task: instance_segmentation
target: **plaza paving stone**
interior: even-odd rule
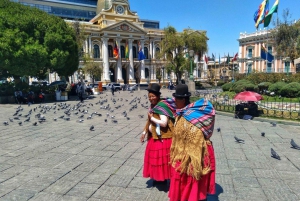
[[[71,111],[69,122],[59,117],[64,115],[64,109],[57,110],[59,104],[69,104],[73,106],[79,102],[75,100],[56,102],[56,110],[53,110],[54,103],[34,104],[30,106],[22,105],[20,120],[9,121],[18,106],[12,104],[0,105],[0,201],[21,200],[39,201],[43,200],[84,201],[109,200],[131,201],[135,200],[168,201],[168,185],[163,186],[157,185],[153,187],[153,181],[142,177],[143,160],[146,143],[141,144],[138,139],[146,121],[147,111],[141,104],[147,105],[147,90],[131,92],[125,91],[117,92],[113,98],[109,91],[84,101],[82,109],[87,110],[83,123],[78,123],[78,115],[73,114],[78,110]],[[289,143],[292,138],[300,145],[300,128],[294,124],[278,124],[273,128],[269,122],[258,120],[239,120],[217,111],[215,128],[221,127],[221,132],[215,131],[212,137],[217,162],[216,187],[217,191],[216,195],[208,195],[208,201],[245,201],[258,200],[262,201],[285,200],[292,201],[300,200],[300,150],[292,149]],[[35,115],[41,113],[42,107],[53,107],[44,114],[46,121],[39,123]],[[278,152],[282,160],[273,159],[270,155],[271,148]],[[38,108],[31,115],[30,122],[24,122],[26,114],[33,108]],[[170,97],[172,92],[162,88],[162,95]],[[234,142],[234,136],[244,139],[245,143],[238,143]],[[102,116],[94,115],[90,121],[86,118],[94,112],[99,112]],[[122,111],[127,111],[129,120],[122,116]],[[95,128],[94,132],[89,129],[92,124]],[[110,111],[102,108],[109,105]],[[266,132],[265,137],[261,137],[261,132]],[[108,99],[101,105],[96,103]],[[137,108],[130,110],[132,106],[137,104]],[[3,121],[8,121],[9,125],[5,126]],[[33,122],[38,122],[37,126],[33,126]],[[23,126],[17,125],[22,120]],[[117,101],[114,105],[112,98]],[[143,119],[138,115],[144,115]],[[116,124],[111,120],[117,120]],[[109,118],[115,115],[114,119]],[[57,118],[56,122],[52,118]]]

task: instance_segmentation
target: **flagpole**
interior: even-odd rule
[[[217,86],[216,79],[216,67],[215,56],[214,58],[215,70],[215,86]],[[216,53],[215,54],[216,56]]]

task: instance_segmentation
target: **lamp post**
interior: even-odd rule
[[[163,87],[164,85],[164,71],[165,67],[162,67],[163,73],[162,72],[163,83]]]
[[[189,50],[190,65],[190,80],[194,81],[192,80],[194,80],[193,75],[193,62],[192,58],[194,57],[194,50]]]

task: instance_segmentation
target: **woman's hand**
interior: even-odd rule
[[[149,111],[148,115],[148,119],[151,121],[152,116],[153,118],[153,113],[150,113]]]
[[[144,141],[146,134],[143,132],[140,138],[140,142],[143,143],[144,143]]]

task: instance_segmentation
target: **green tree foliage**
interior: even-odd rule
[[[171,70],[175,73],[177,80],[177,84],[181,80],[184,70],[188,70],[189,72],[190,65],[187,60],[186,49],[194,50],[194,53],[200,55],[207,51],[207,38],[203,32],[193,31],[189,29],[186,30],[182,33],[178,33],[174,27],[169,26],[164,29],[165,34],[165,38],[161,43],[161,52],[159,57],[166,55],[167,62],[166,66],[167,70]]]
[[[283,89],[280,90],[280,94],[285,97],[296,97],[300,95],[300,83],[296,82],[290,82],[292,83],[287,84],[281,88]]]
[[[94,59],[90,58],[90,57],[88,54],[83,57],[84,65],[83,72],[84,70],[85,74],[89,74],[89,75],[92,79],[92,83],[94,84],[96,78],[101,78],[101,76],[103,72],[103,67],[100,67],[100,63],[99,62],[95,62]]]
[[[233,84],[234,83],[231,82],[227,83],[223,85],[222,86],[222,90],[225,91],[230,91],[233,85]]]
[[[231,91],[233,91],[237,93],[244,91],[257,91],[258,89],[257,85],[254,84],[248,80],[243,79],[245,80],[240,80],[234,83],[233,84],[231,88]]]
[[[278,82],[277,82],[269,86],[268,90],[271,92],[273,92],[277,95],[280,94],[281,89],[285,86],[287,85],[287,83],[280,81]]]
[[[286,57],[290,57],[292,63],[294,64],[294,60],[298,58],[300,54],[300,21],[297,21],[295,24],[294,21],[290,19],[291,17],[289,10],[284,10],[283,15],[284,20],[282,21],[278,20],[277,22],[277,26],[275,28],[272,32],[272,36],[274,39],[274,44],[277,54],[277,56]]]
[[[79,62],[78,57],[78,47],[75,36],[74,30],[61,19],[50,15],[38,9],[5,0],[0,0],[0,7],[0,71],[7,71],[16,77],[25,76],[32,76],[42,78],[50,69],[50,72],[56,72],[61,76],[68,76],[72,74],[77,70]]]

